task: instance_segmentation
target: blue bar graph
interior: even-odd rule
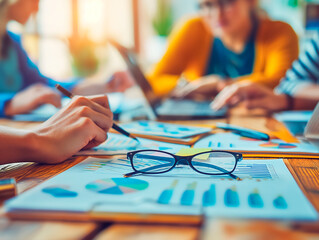
[[[249,193],[248,199],[248,203],[250,207],[255,208],[263,208],[264,204],[262,199],[257,189],[255,189],[250,195]]]
[[[267,164],[239,164],[233,173],[233,174],[242,178],[249,177],[249,178],[266,179],[272,179],[272,176],[268,168]]]
[[[224,202],[227,207],[239,207],[240,203],[239,198],[239,196],[237,192],[236,187],[232,187],[231,189],[227,189],[225,192],[224,198]]]
[[[169,188],[164,190],[163,191],[160,195],[157,202],[160,204],[169,204],[174,192],[176,185],[177,187],[178,181],[179,180],[174,180]]]
[[[193,182],[193,183],[188,184],[187,188],[183,193],[181,199],[181,205],[187,206],[191,206],[193,203],[195,195],[195,191],[197,184],[197,182]]]
[[[216,191],[215,187],[216,188],[214,184],[213,183],[210,187],[210,189],[204,192],[202,202],[203,202],[203,206],[206,207],[212,206],[216,204]]]
[[[278,196],[275,200],[274,198],[273,204],[275,208],[280,209],[284,209],[288,208],[288,205],[286,201],[282,196]]]

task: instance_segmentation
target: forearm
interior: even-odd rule
[[[29,131],[23,130],[14,129],[6,127],[0,127],[0,154],[1,152],[0,164],[19,162],[35,161],[36,157],[36,152],[37,147],[35,134]],[[39,147],[40,150],[40,146]]]
[[[255,83],[271,88],[275,88],[278,84],[281,77],[279,76],[265,76],[264,74],[260,73],[253,73],[253,74],[240,77],[235,79],[235,81],[240,82],[248,82]]]
[[[294,110],[313,110],[319,101],[319,85],[313,84],[311,85],[309,85],[297,91],[296,92],[293,96],[294,98]]]
[[[317,104],[318,102],[318,100],[303,98],[299,97],[295,97],[294,99],[294,103],[293,110],[313,110]]]
[[[297,91],[296,92],[293,96],[296,98],[301,98],[316,101],[318,102],[319,100],[319,85],[317,84],[311,84]]]

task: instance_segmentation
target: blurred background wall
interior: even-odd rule
[[[61,80],[73,76],[88,76],[92,75],[99,76],[106,76],[114,71],[126,68],[118,55],[107,43],[107,38],[114,38],[122,44],[133,49],[138,52],[142,63],[146,70],[161,57],[165,50],[167,39],[173,25],[182,18],[196,13],[198,8],[197,0],[77,0],[40,0],[39,13],[31,19],[24,28],[13,22],[9,24],[9,30],[23,35],[24,46],[32,58],[39,66],[41,71],[48,76]],[[298,34],[302,45],[305,39],[317,32],[319,28],[319,0],[314,1],[298,0],[260,0],[260,6],[271,18],[288,22]]]

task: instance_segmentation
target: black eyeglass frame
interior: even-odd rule
[[[127,159],[129,159],[131,164],[131,166],[134,171],[134,172],[123,175],[126,177],[137,174],[145,174],[149,175],[158,174],[162,174],[170,171],[174,168],[175,168],[178,163],[183,160],[186,160],[189,166],[195,171],[201,174],[210,175],[231,175],[234,179],[234,177],[237,179],[238,177],[232,175],[237,166],[238,162],[242,160],[243,159],[243,155],[241,153],[226,151],[217,150],[207,151],[188,156],[179,156],[165,151],[157,150],[150,150],[144,149],[146,150],[142,150],[132,151],[127,153]],[[208,173],[202,172],[198,170],[193,166],[192,161],[193,158],[199,155],[213,153],[219,153],[217,152],[224,153],[225,153],[233,155],[236,161],[235,160],[234,168],[230,171],[219,173]],[[136,154],[144,152],[150,152],[150,151],[163,153],[171,156],[175,159],[175,163],[168,169],[164,171],[158,172],[146,172],[138,170],[134,167],[133,159]]]

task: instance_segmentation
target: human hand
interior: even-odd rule
[[[126,90],[134,85],[134,80],[130,73],[126,71],[121,71],[123,72],[117,72],[113,74],[109,81],[101,83],[102,82],[94,83],[87,81],[85,81],[79,84],[73,89],[72,93],[76,95],[86,95],[84,96],[103,94],[115,92],[125,92]]]
[[[58,92],[53,89],[43,85],[39,84],[35,84],[20,92],[15,95],[13,99],[8,102],[5,107],[5,114],[8,116],[12,116],[16,115],[30,112],[35,109],[41,105],[46,104],[50,104],[58,108],[62,107],[61,106],[61,97]]]
[[[36,154],[34,154],[33,160],[37,162],[53,164],[61,162],[70,157],[82,149],[88,149],[97,146],[102,143],[107,139],[107,133],[112,126],[113,122],[113,115],[109,107],[107,96],[99,96],[85,97],[75,96],[69,104],[48,120],[34,130],[34,140],[30,142],[36,150]]]
[[[214,96],[221,89],[225,83],[224,82],[219,76],[213,75],[208,75],[210,76],[205,76],[198,79],[194,81],[190,82],[184,87],[175,89],[172,94],[173,97],[180,98],[205,98],[209,97],[210,98]]]
[[[261,85],[254,83],[246,82],[239,83],[233,84],[227,87],[217,95],[215,99],[211,105],[214,110],[218,110],[226,106],[232,107],[242,102],[247,109],[261,108],[270,112],[280,111],[286,109],[288,105],[287,99],[285,95],[278,95],[273,92],[273,90]]]
[[[135,83],[134,79],[131,74],[127,71],[118,71],[120,72],[115,72],[111,78],[106,85],[107,90],[110,92],[123,92],[132,87]]]

